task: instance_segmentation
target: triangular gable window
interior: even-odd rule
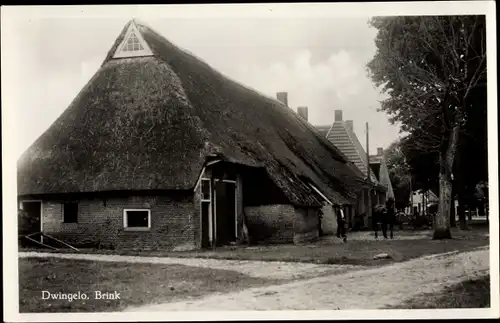
[[[129,27],[121,44],[118,46],[113,58],[124,58],[128,57],[149,56],[154,55],[138,30],[134,22],[132,22]]]
[[[126,43],[123,45],[122,50],[123,51],[137,51],[144,50],[144,48],[139,41],[139,40],[135,34],[135,33],[132,32],[129,37]]]

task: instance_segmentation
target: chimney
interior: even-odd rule
[[[378,147],[377,150],[377,156],[382,156],[383,154],[383,148],[382,147]]]
[[[353,120],[346,120],[345,123],[346,127],[351,131],[353,131]]]
[[[281,101],[281,102],[287,106],[288,106],[288,97],[287,92],[279,92],[275,95],[277,96],[277,100]]]
[[[298,115],[307,121],[308,121],[308,108],[306,107],[298,107],[297,110]]]
[[[342,110],[335,110],[335,114],[334,121],[342,121]]]

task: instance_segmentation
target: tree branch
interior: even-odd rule
[[[482,67],[486,59],[486,56],[484,55],[481,60],[470,81],[468,85],[465,93],[464,98],[467,98],[469,93],[470,93],[471,88],[475,87],[480,78],[481,75],[485,72],[486,72],[486,69],[482,69]],[[478,75],[478,73],[481,69],[481,71]]]

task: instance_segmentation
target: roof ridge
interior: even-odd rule
[[[192,188],[199,177],[199,172],[207,154],[223,154],[224,160],[245,165],[263,167],[273,182],[281,188],[286,198],[294,205],[318,205],[318,201],[311,196],[311,188],[296,180],[302,174],[334,203],[355,202],[354,191],[360,187],[358,181],[363,181],[363,174],[347,163],[342,151],[322,137],[312,125],[283,103],[225,75],[192,53],[174,44],[147,25],[132,19],[125,26],[114,42],[90,86],[62,115],[56,122],[60,124],[45,132],[45,140],[35,147],[30,148],[34,158],[28,164],[18,168],[18,193],[27,194],[52,192],[59,193],[114,190],[183,189]],[[151,48],[153,56],[128,59],[113,59],[114,53],[132,27],[136,29],[137,36],[141,35]],[[62,175],[58,181],[44,181],[59,169]],[[96,135],[107,140],[92,140]],[[193,127],[203,132],[193,134]]]
[[[187,49],[177,45],[173,43],[150,26],[141,22],[136,22],[136,25],[146,28],[152,33],[166,41],[179,50],[204,64],[211,69],[211,70],[227,80],[232,82],[239,86],[240,86],[251,92],[264,98],[278,105],[289,108],[289,107],[284,104],[280,101],[275,98],[264,93],[252,87],[227,75],[216,69],[203,59]],[[143,32],[140,30],[141,34]]]
[[[361,156],[361,151],[360,153],[359,149],[363,149],[363,153],[366,153],[363,148],[356,135],[349,127],[346,127],[346,124],[344,120],[339,123],[343,126],[342,127],[347,134],[353,145],[355,149],[356,153],[362,162],[365,168],[366,167],[367,167],[365,176],[367,180],[368,178],[368,167],[370,167],[370,160],[365,157]],[[376,184],[378,184],[378,180],[375,178],[371,178],[368,180],[372,181]],[[372,173],[374,172],[370,172],[370,177],[374,177],[376,176]]]
[[[335,122],[333,122],[330,126],[329,130],[327,132],[325,137],[327,138],[331,131],[333,127]]]
[[[311,131],[317,136],[321,143],[323,143],[322,140],[325,140],[324,144],[327,144],[329,149],[334,149],[335,153],[336,154],[340,155],[340,156],[343,160],[340,161],[347,162],[348,162],[348,159],[346,155],[337,147],[325,137],[322,136],[316,127],[307,121],[302,118],[296,113],[294,113],[295,117],[307,128]],[[333,155],[332,158],[334,158]],[[332,146],[334,147],[329,147]]]

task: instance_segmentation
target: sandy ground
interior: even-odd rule
[[[126,311],[144,311],[151,312],[155,311],[238,310],[295,310],[376,309],[391,305],[396,305],[419,294],[436,291],[465,279],[474,278],[489,272],[489,248],[484,248],[471,252],[442,254],[424,257],[405,262],[370,269],[350,271],[343,273],[314,278],[281,285],[248,289],[239,292],[211,295],[201,299],[164,304],[158,304],[127,309]]]
[[[210,259],[188,258],[158,257],[129,256],[111,255],[85,254],[67,254],[34,252],[19,252],[19,258],[34,257],[44,258],[51,257],[69,259],[81,259],[97,261],[125,262],[138,263],[173,264],[227,270],[239,272],[252,277],[276,279],[303,279],[320,276],[335,274],[351,270],[364,269],[364,266],[344,265],[327,265],[307,263],[282,262],[274,261],[258,261]]]
[[[397,231],[393,231],[393,240],[415,240],[426,239],[433,234],[430,230],[414,230],[409,235],[406,231],[404,235]],[[365,231],[347,232],[347,240],[361,240],[365,241],[376,240],[384,240],[383,236],[382,231],[378,230],[378,238],[376,239],[373,231]],[[333,235],[321,238],[323,242],[328,243],[334,242],[337,243],[342,243],[341,239],[340,239]],[[388,237],[390,237],[390,233],[388,230],[387,233]]]

